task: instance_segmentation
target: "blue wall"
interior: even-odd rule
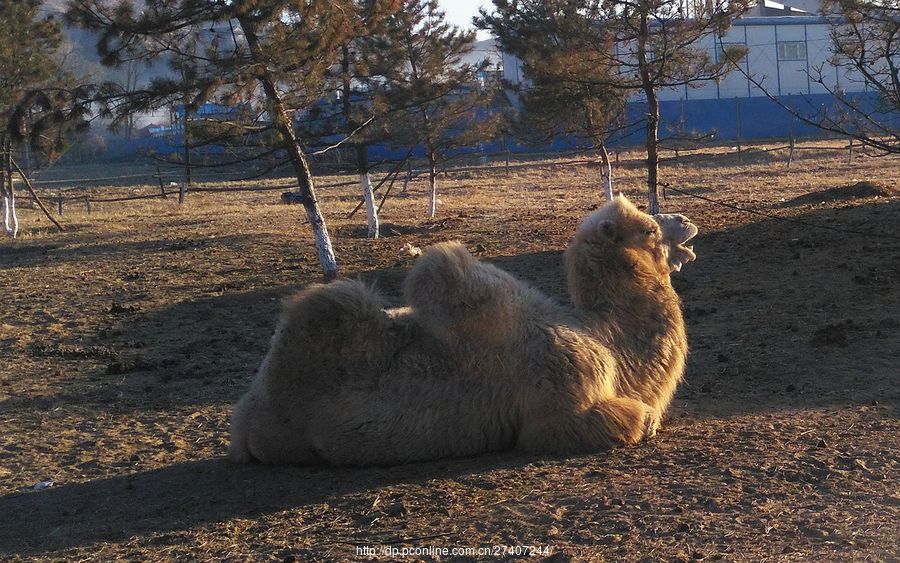
[[[684,121],[683,133],[706,134],[715,133],[715,140],[732,141],[738,139],[738,110],[740,114],[740,138],[746,140],[778,138],[785,139],[790,137],[792,130],[795,137],[822,137],[828,133],[795,117],[777,102],[765,97],[710,99],[660,102],[660,138],[680,136],[682,116]],[[780,96],[779,101],[800,115],[817,123],[824,114],[839,119],[840,109],[834,97],[828,94]],[[885,113],[878,111],[878,96],[873,93],[848,94],[847,98],[865,111],[872,112],[880,123],[891,126],[895,131],[900,123],[900,112]],[[646,112],[646,103],[636,101],[628,106],[628,123],[639,124]],[[619,144],[639,144],[644,142],[645,136],[642,125],[638,125],[630,134],[616,139]]]
[[[735,99],[707,99],[660,102],[660,138],[694,135],[712,135],[714,141],[733,141],[737,139],[737,115],[739,106],[741,127],[741,140],[788,139],[792,133],[797,137],[814,137],[827,135],[827,133],[794,117],[776,102],[764,97]],[[149,151],[161,156],[174,154],[180,156],[183,150],[181,136],[177,135],[170,138],[149,138],[117,141],[109,145],[106,158],[122,158]],[[510,139],[505,143],[501,140],[453,150],[452,155],[497,154],[508,148],[513,153],[568,151],[578,147],[577,139],[561,137],[548,144],[537,146],[524,145]],[[837,117],[839,110],[834,97],[829,94],[781,96],[780,102],[815,121],[817,117],[826,114]],[[646,102],[631,102],[627,109],[627,129],[611,138],[611,147],[643,145],[645,138],[644,121]],[[879,121],[896,131],[900,126],[900,112],[878,113],[878,96],[872,92],[847,95],[852,101],[868,111],[873,111]],[[370,146],[370,158],[374,160],[403,158],[408,150],[383,144]],[[199,151],[208,154],[221,154],[225,152],[223,147],[205,146]],[[415,157],[422,157],[424,152],[421,146],[412,152]]]
[[[181,158],[183,154],[183,137],[181,133],[165,137],[150,137],[131,139],[116,137],[108,143],[104,158],[113,160],[131,158],[139,154],[152,154],[160,158]],[[201,153],[206,154],[225,154],[225,147],[214,145],[210,145],[194,150],[192,154],[197,155]]]

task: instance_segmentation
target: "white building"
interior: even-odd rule
[[[747,49],[747,55],[740,63],[742,71],[734,70],[723,78],[658,91],[663,130],[686,129],[701,132],[717,131],[719,138],[729,139],[741,135],[747,138],[787,136],[791,131],[801,134],[815,134],[818,130],[792,119],[789,113],[768,98],[768,94],[809,115],[836,104],[831,92],[864,93],[869,90],[860,74],[832,64],[831,24],[827,16],[814,15],[819,9],[819,0],[787,0],[787,5],[767,0],[761,0],[746,15],[737,19],[724,37],[709,36],[701,40],[701,47],[707,49],[714,61],[723,56],[722,47],[734,44]],[[503,53],[504,79],[516,84],[525,82],[521,62],[516,57]],[[628,120],[637,119],[645,110],[639,106],[646,100],[639,92],[631,100]]]
[[[828,20],[822,16],[780,16],[743,17],[736,20],[725,36],[721,38],[709,36],[702,40],[702,45],[717,62],[723,54],[719,42],[726,46],[734,44],[747,48],[747,55],[739,65],[753,80],[736,70],[719,80],[660,91],[660,101],[766,96],[761,89],[752,82],[757,81],[770,95],[779,96],[801,94],[826,94],[836,89],[846,92],[866,92],[866,84],[857,73],[850,73],[831,64],[832,50]],[[516,84],[525,80],[521,61],[513,55],[502,53],[504,79]],[[816,82],[821,73],[824,85]]]

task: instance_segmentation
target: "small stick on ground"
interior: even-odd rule
[[[12,165],[23,180],[29,192],[40,208],[51,222],[58,228],[61,233],[65,230],[61,225],[50,213],[36,193],[30,181],[15,161],[16,160],[11,160]]]

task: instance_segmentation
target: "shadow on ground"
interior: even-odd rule
[[[238,235],[214,237],[196,237],[176,236],[151,240],[144,240],[129,242],[97,242],[100,238],[94,234],[83,235],[66,232],[59,242],[48,244],[24,240],[0,252],[0,268],[26,268],[43,265],[47,263],[80,262],[88,263],[99,258],[140,255],[160,254],[189,251],[204,251],[213,246],[228,246],[240,248],[245,245],[258,244],[261,235]]]
[[[133,536],[188,529],[199,525],[224,521],[235,517],[252,518],[264,514],[316,504],[356,492],[376,489],[393,484],[424,483],[433,478],[453,478],[464,482],[466,475],[496,468],[521,466],[534,460],[520,455],[496,454],[473,459],[450,460],[386,468],[354,469],[275,467],[256,465],[235,465],[222,459],[208,459],[178,464],[159,469],[36,491],[16,493],[0,497],[0,513],[5,516],[0,532],[0,554],[27,555],[108,541],[119,541]]]

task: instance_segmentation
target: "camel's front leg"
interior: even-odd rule
[[[659,425],[659,414],[651,407],[640,401],[625,397],[614,397],[591,405],[585,409],[575,412],[557,412],[553,414],[544,413],[524,422],[516,447],[525,451],[555,453],[585,453],[609,449],[620,444],[636,444],[646,437],[653,437]]]

